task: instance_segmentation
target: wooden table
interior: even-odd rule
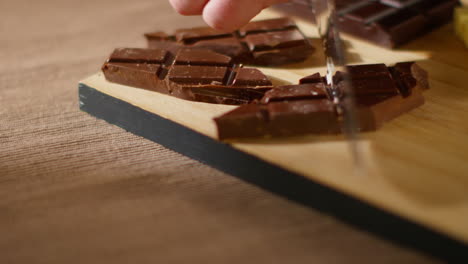
[[[172,11],[165,0],[121,1],[95,1],[47,0],[43,1],[5,0],[0,3],[0,177],[0,263],[270,263],[438,263],[435,259],[398,246],[351,227],[331,217],[281,198],[236,179],[78,111],[76,81],[96,72],[112,48],[119,46],[144,46],[142,32],[157,29],[170,31],[176,28],[203,24],[199,18],[180,17]]]

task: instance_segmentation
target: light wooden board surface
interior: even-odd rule
[[[365,174],[355,174],[347,143],[341,136],[311,136],[283,139],[232,142],[232,146],[248,153],[358,198],[378,207],[409,219],[468,243],[468,116],[468,89],[466,83],[468,79],[468,52],[454,36],[451,25],[447,25],[397,51],[388,50],[345,36],[349,50],[349,62],[354,64],[371,63],[384,63],[391,64],[401,61],[416,61],[429,72],[431,89],[425,93],[426,101],[425,105],[387,124],[380,131],[361,135],[360,143],[365,165]],[[183,125],[208,136],[216,138],[216,130],[213,118],[233,108],[228,106],[184,101],[165,95],[106,82],[101,73],[82,81],[86,84],[108,94]],[[323,58],[319,49],[308,62],[281,68],[261,68],[263,72],[273,78],[275,83],[296,83],[301,77],[317,72],[325,73]],[[298,19],[299,27],[311,37],[315,36],[315,27]],[[274,17],[278,14],[265,10],[257,19]]]

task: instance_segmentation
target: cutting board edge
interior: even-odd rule
[[[352,225],[383,237],[399,244],[416,249],[444,260],[453,260],[468,259],[468,245],[441,233],[436,232],[410,220],[385,211],[298,174],[267,162],[224,143],[202,134],[175,122],[111,96],[81,82],[78,87],[81,110],[97,118],[118,126],[134,134],[150,140],[179,153],[227,173],[235,177],[288,199],[318,210],[338,218]]]

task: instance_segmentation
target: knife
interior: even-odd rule
[[[308,0],[311,9],[315,16],[315,20],[322,43],[326,60],[327,72],[326,77],[328,89],[336,108],[337,113],[341,122],[342,131],[348,141],[356,172],[360,175],[364,174],[363,159],[362,161],[361,149],[358,136],[359,132],[359,120],[358,122],[354,96],[354,92],[351,81],[347,72],[345,55],[343,43],[340,37],[337,25],[337,17],[334,0]],[[339,83],[332,77],[337,75],[337,71],[342,78]]]

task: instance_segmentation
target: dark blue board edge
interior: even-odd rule
[[[80,83],[78,88],[80,109],[95,117],[120,127],[134,134],[155,142],[165,147],[227,173],[244,181],[250,183],[291,200],[333,216],[361,229],[368,231],[404,246],[412,248],[437,258],[453,263],[468,263],[468,245],[403,218],[389,213],[318,183],[298,174],[289,171],[234,148],[228,144],[218,141],[194,131],[182,125],[164,118],[106,94],[84,84]]]

